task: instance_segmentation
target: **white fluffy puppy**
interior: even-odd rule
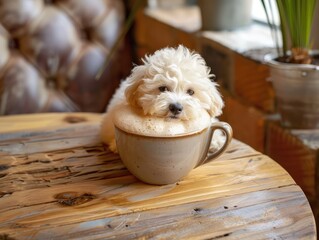
[[[176,48],[166,48],[156,51],[152,56],[146,56],[143,60],[143,65],[135,66],[127,79],[123,81],[108,105],[106,113],[102,122],[101,131],[102,141],[106,143],[113,152],[117,151],[112,120],[115,111],[122,105],[128,105],[132,107],[141,109],[144,114],[164,118],[173,118],[185,121],[198,117],[203,108],[210,114],[212,121],[216,121],[215,117],[221,114],[224,104],[215,84],[211,78],[215,76],[210,73],[210,68],[206,66],[204,59],[198,54],[181,45]],[[218,139],[213,144],[221,144],[222,140]]]

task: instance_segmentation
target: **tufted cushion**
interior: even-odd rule
[[[97,72],[102,66],[117,38],[124,22],[124,7],[122,1],[118,0],[56,0],[52,1],[36,0],[0,0],[0,114],[12,114],[57,111],[87,111],[98,112],[103,111],[116,86],[125,73],[119,62],[124,48],[120,47],[100,79],[96,79]]]

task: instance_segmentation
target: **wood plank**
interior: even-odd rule
[[[25,115],[2,117],[0,119],[0,156],[16,154],[24,154],[51,151],[57,149],[66,149],[74,147],[94,145],[100,143],[100,138],[98,132],[100,128],[101,114],[96,114],[64,113],[61,114],[47,113],[45,114],[34,114],[34,118],[29,115]]]
[[[3,171],[3,176],[1,182],[1,188],[2,195],[0,209],[0,226],[13,222],[24,225],[35,226],[57,222],[66,224],[71,221],[88,220],[93,216],[102,215],[106,217],[114,216],[118,213],[110,206],[116,205],[121,208],[121,214],[125,213],[167,207],[191,202],[217,198],[279,187],[289,186],[295,184],[291,178],[287,178],[287,173],[274,162],[262,155],[257,155],[239,159],[230,159],[226,161],[217,161],[206,164],[193,170],[187,177],[176,184],[161,186],[146,185],[136,179],[127,172],[120,161],[112,159],[80,158],[76,155],[73,161],[80,160],[75,165],[64,163],[60,160],[50,168],[46,165],[51,163],[41,163],[46,167],[40,170],[38,161],[29,163],[38,165],[38,169],[29,165],[27,169],[33,169],[27,172],[23,165],[19,170],[14,166]],[[76,192],[80,197],[86,194],[94,197],[90,202],[81,206],[79,211],[67,210],[58,204],[58,194]],[[67,165],[67,169],[58,167]],[[37,193],[41,190],[41,198]],[[38,214],[26,214],[32,212]],[[65,161],[70,160],[66,157]],[[102,214],[101,209],[104,209]]]
[[[60,114],[52,113],[47,113],[43,114],[28,114],[14,115],[0,116],[0,141],[5,135],[4,133],[23,131],[30,131],[38,129],[45,129],[53,127],[58,127],[62,126],[75,124],[80,123],[87,123],[100,121],[101,114],[93,113],[58,113]]]
[[[47,152],[52,151],[56,149],[68,149],[74,147],[85,146],[89,146],[94,145],[100,143],[100,137],[95,133],[100,129],[99,125],[91,126],[87,125],[83,125],[82,128],[77,126],[64,129],[60,129],[61,131],[55,136],[53,130],[45,131],[38,132],[30,135],[27,131],[17,135],[14,135],[12,139],[5,141],[0,141],[0,156],[11,154],[25,154],[41,152]],[[55,139],[49,138],[54,135]],[[81,137],[84,135],[86,138]],[[21,137],[17,139],[19,135]],[[12,142],[15,140],[19,141]]]
[[[128,211],[124,208],[115,204],[100,210],[101,214],[85,213],[82,209],[76,208],[79,214],[90,216],[91,220],[84,222],[80,219],[76,222],[54,224],[46,221],[42,223],[34,224],[30,227],[28,223],[14,224],[14,227],[1,229],[11,237],[18,239],[27,239],[26,235],[38,239],[80,239],[84,236],[90,236],[85,239],[106,239],[115,237],[120,239],[225,239],[311,239],[314,231],[312,211],[307,210],[307,202],[297,186],[288,186],[280,189],[273,189],[231,196],[220,199],[211,199],[203,201],[199,201],[162,208],[153,209],[145,213],[145,209],[138,211]],[[103,215],[104,209],[119,213],[120,217]],[[292,218],[285,217],[287,212],[297,217]],[[43,210],[49,206],[43,206]],[[192,228],[188,227],[191,222]]]

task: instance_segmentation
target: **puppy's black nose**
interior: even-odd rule
[[[177,115],[181,113],[183,109],[183,106],[179,103],[173,103],[175,104],[170,104],[169,107],[170,112],[171,112],[175,115]]]

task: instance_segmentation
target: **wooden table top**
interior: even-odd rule
[[[147,185],[134,178],[121,163],[119,156],[108,151],[106,146],[101,144],[98,133],[101,115],[97,114],[71,113],[56,113],[0,117],[0,239],[224,239],[316,239],[316,229],[313,214],[304,193],[283,168],[271,159],[240,142],[233,140],[227,151],[216,160],[195,169],[183,180],[175,184],[161,186]]]

